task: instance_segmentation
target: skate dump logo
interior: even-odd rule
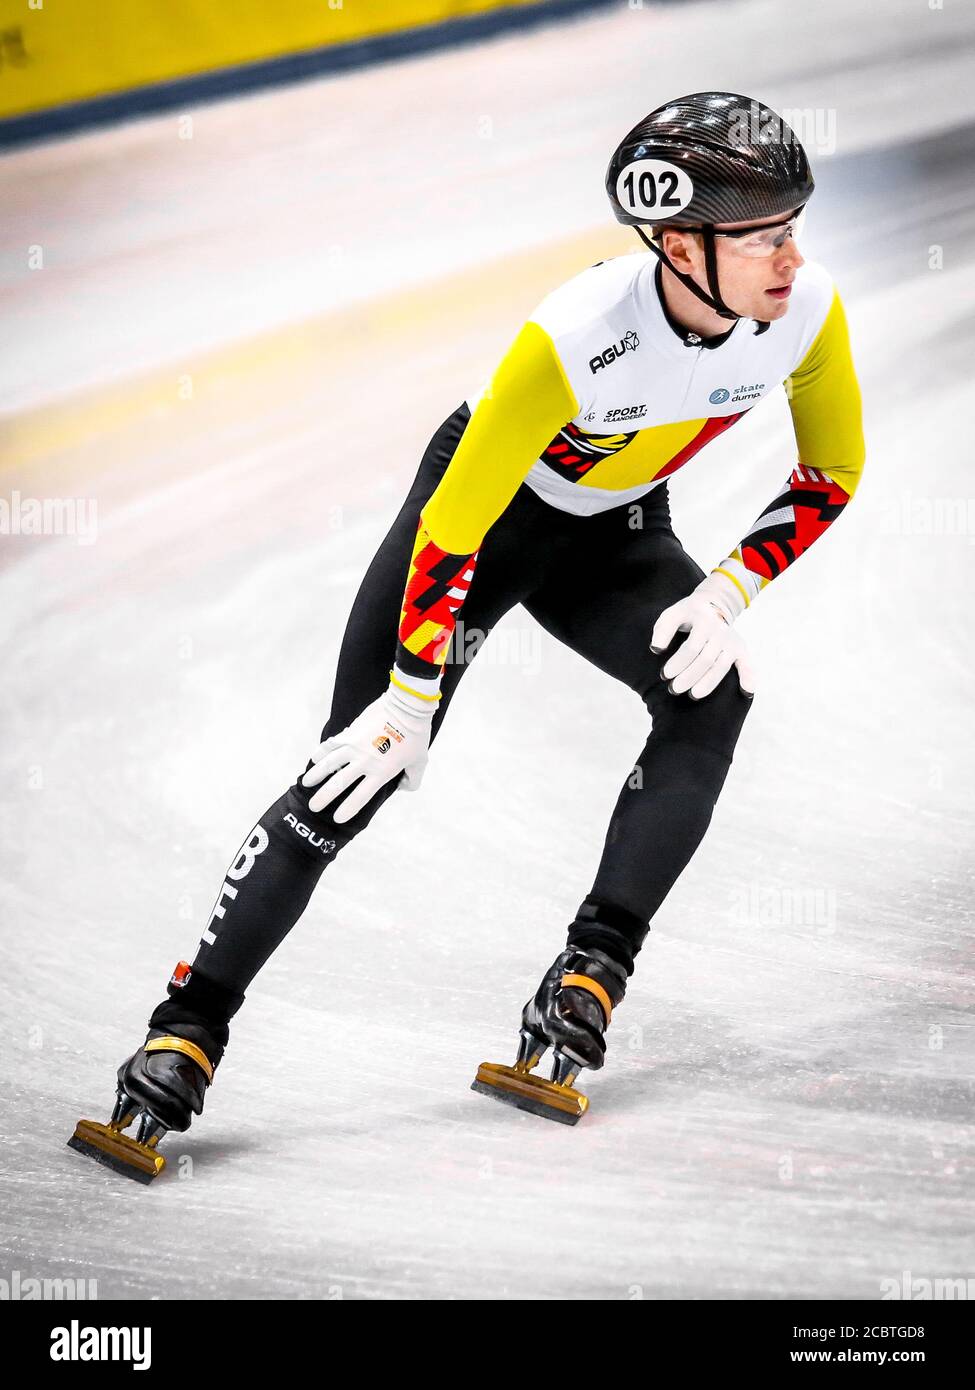
[[[646,404],[642,404],[609,410],[604,417],[604,423],[611,423],[621,421],[627,421],[645,417],[647,410]]]
[[[759,399],[765,388],[765,383],[754,383],[756,384],[740,385],[735,387],[732,392],[725,388],[719,388],[711,392],[708,399],[711,404],[719,405],[730,401],[734,404],[746,401]]]
[[[598,370],[609,366],[618,359],[623,357],[627,351],[635,351],[639,346],[640,341],[636,331],[630,330],[621,339],[591,359],[589,364],[591,373],[595,374]]]
[[[732,396],[732,403],[739,403],[748,400],[756,400],[760,398],[762,393],[765,389],[765,383],[757,383],[748,385],[740,385],[734,388]]]
[[[52,1361],[118,1361],[131,1362],[133,1370],[142,1371],[151,1368],[151,1327],[105,1327],[81,1326],[75,1319],[69,1325],[52,1328],[50,1356]]]
[[[336,841],[326,838],[322,835],[318,835],[308,826],[298,821],[292,813],[286,813],[283,820],[301,837],[307,839],[310,846],[321,848],[323,854],[329,854],[336,849]]]

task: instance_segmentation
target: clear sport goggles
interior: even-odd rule
[[[788,219],[759,228],[746,228],[729,231],[719,231],[709,227],[681,227],[676,230],[698,233],[710,232],[714,237],[727,239],[735,253],[744,257],[757,258],[768,257],[783,246],[790,237],[797,238],[801,232],[805,219],[805,205],[795,211]]]
[[[756,229],[745,228],[740,230],[724,231],[715,230],[712,235],[728,240],[735,254],[745,257],[755,258],[768,257],[781,248],[789,238],[796,238],[800,235],[805,219],[805,207],[798,209],[786,220]]]

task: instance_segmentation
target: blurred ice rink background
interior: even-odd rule
[[[1,536],[0,938],[0,1272],[97,1279],[100,1297],[879,1298],[884,1278],[972,1276],[972,548],[975,541],[971,369],[975,338],[975,11],[957,4],[732,1],[618,8],[464,47],[26,146],[0,156],[0,498],[83,499],[89,536]],[[191,958],[230,855],[317,742],[348,607],[435,426],[481,382],[536,301],[592,260],[640,248],[610,217],[601,180],[611,150],[636,119],[670,95],[710,88],[737,90],[817,119],[808,147],[818,182],[802,251],[827,263],[845,294],[866,411],[868,470],[849,513],[743,620],[762,683],[708,838],[659,915],[611,1034],[607,1069],[584,1082],[593,1108],[573,1130],[490,1103],[466,1089],[480,1060],[510,1060],[520,1011],[591,882],[612,804],[647,732],[641,702],[553,643],[519,610],[508,617],[465,680],[418,797],[397,797],[325,876],[306,916],[252,987],[201,1122],[165,1143],[172,1169],[148,1191],[81,1160],[63,1146],[78,1116],[107,1119],[118,1063],[134,1048],[178,958]],[[785,476],[794,450],[784,397],[757,409],[671,482],[676,533],[705,568],[737,541]]]

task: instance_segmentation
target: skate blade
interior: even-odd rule
[[[78,1122],[74,1134],[67,1142],[68,1146],[119,1173],[143,1184],[151,1183],[165,1168],[167,1160],[151,1145],[141,1144],[111,1126],[83,1119]]]
[[[566,1124],[576,1124],[589,1107],[588,1097],[571,1087],[558,1084],[543,1078],[536,1078],[526,1071],[510,1066],[485,1062],[480,1065],[471,1089],[517,1107],[530,1113]]]

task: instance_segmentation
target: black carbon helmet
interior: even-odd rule
[[[738,317],[723,304],[718,290],[712,226],[789,215],[806,204],[815,187],[806,152],[788,125],[767,105],[742,95],[724,92],[703,92],[680,97],[655,109],[632,129],[617,148],[607,169],[606,188],[617,221],[635,227],[643,240],[669,266],[659,246],[643,233],[642,226],[692,228],[704,232],[711,297],[687,277],[679,276],[695,294],[728,319]]]

